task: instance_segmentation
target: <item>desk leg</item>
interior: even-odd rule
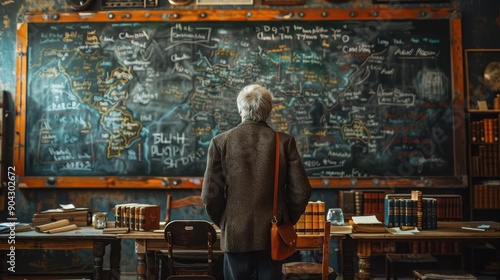
[[[155,252],[153,251],[147,251],[146,255],[147,273],[147,279],[156,279],[157,275],[156,266],[156,259]]]
[[[357,244],[357,255],[359,259],[358,264],[358,279],[363,280],[369,280],[371,275],[370,274],[370,268],[371,246],[371,242],[369,241],[358,241]]]
[[[93,247],[94,265],[94,274],[93,279],[97,280],[101,280],[102,279],[103,267],[103,258],[105,251],[105,246],[104,242],[100,241],[94,241]]]
[[[500,264],[500,241],[497,240],[495,243],[496,252],[496,256],[497,262],[498,263]],[[496,274],[496,280],[500,280],[500,270],[498,270]]]
[[[120,271],[121,251],[121,243],[118,239],[118,241],[115,241],[111,242],[110,259],[110,266],[111,280],[119,280],[120,278]]]
[[[136,268],[137,276],[136,280],[146,280],[146,263],[145,259],[146,251],[145,240],[136,240],[135,243],[135,249],[137,256],[137,263]]]
[[[354,258],[355,244],[353,239],[349,236],[348,235],[345,239],[341,240],[342,244],[341,246],[342,258],[343,258],[342,265],[342,276],[344,280],[354,280]]]

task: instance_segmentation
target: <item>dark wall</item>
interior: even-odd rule
[[[500,33],[500,1],[474,0],[462,0],[461,3],[462,23],[463,43],[463,49],[477,49],[500,48],[500,36],[497,35]]]

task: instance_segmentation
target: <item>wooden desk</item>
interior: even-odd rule
[[[137,266],[136,268],[138,280],[155,279],[156,275],[157,275],[155,253],[157,251],[166,250],[167,246],[163,232],[132,232],[125,234],[118,234],[116,238],[125,239],[135,239],[135,249],[137,256]],[[311,236],[303,235],[299,235],[297,241],[297,248],[300,249],[307,250],[310,246],[310,241]],[[342,233],[332,233],[330,237],[335,238],[342,239],[346,237],[346,235]]]
[[[93,249],[94,265],[93,279],[98,280],[103,279],[103,258],[107,244],[111,246],[110,259],[110,267],[111,269],[110,278],[114,280],[120,278],[120,267],[121,240],[116,238],[116,234],[103,234],[101,230],[94,229],[93,227],[80,227],[76,230],[53,234],[40,233],[33,231],[21,232],[15,233],[15,244],[9,244],[8,241],[9,234],[0,234],[0,250],[9,251],[11,246],[15,246],[15,250],[41,250],[39,249],[58,250]],[[2,254],[2,258],[7,257],[7,254]],[[16,263],[23,261],[16,259]]]
[[[500,242],[500,223],[487,221],[477,221],[473,222],[439,222],[437,230],[424,230],[418,233],[412,235],[404,234],[380,233],[353,233],[348,235],[353,239],[357,255],[359,259],[358,266],[358,279],[370,279],[370,268],[371,246],[371,242],[380,241],[395,241],[399,242],[404,241],[430,241],[435,240],[467,242],[478,241],[482,242],[487,241]],[[476,231],[461,229],[462,226],[470,226],[474,227],[482,224],[489,224],[493,228],[497,228],[498,231],[493,230],[485,231]],[[352,280],[353,278],[344,275],[344,280]],[[344,255],[344,261],[349,261]],[[500,271],[498,276],[500,276]]]

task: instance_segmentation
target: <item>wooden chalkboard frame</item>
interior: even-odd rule
[[[24,15],[24,22],[19,24],[17,36],[16,110],[14,152],[14,161],[18,177],[19,187],[42,188],[162,188],[170,189],[183,188],[201,188],[202,178],[198,177],[140,177],[101,176],[91,177],[65,176],[25,176],[25,144],[26,131],[30,129],[25,127],[26,119],[27,85],[26,81],[27,69],[27,50],[28,24],[40,22],[98,22],[171,21],[176,22],[195,21],[277,21],[298,20],[311,21],[334,20],[372,20],[384,23],[399,19],[423,20],[434,19],[450,19],[451,79],[455,122],[454,127],[454,141],[455,163],[453,176],[421,177],[384,177],[340,178],[335,177],[309,178],[313,187],[326,188],[439,188],[461,188],[467,186],[465,151],[464,98],[461,21],[456,10],[450,9],[422,9],[399,9],[393,13],[388,9],[325,9],[303,10],[220,10],[198,11],[116,11],[81,13],[32,13]]]

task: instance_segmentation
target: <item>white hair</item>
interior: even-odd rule
[[[243,88],[240,92],[237,97],[237,106],[241,116],[243,120],[251,120],[259,122],[267,120],[271,112],[272,108],[272,94],[265,88],[257,84],[252,84]]]

